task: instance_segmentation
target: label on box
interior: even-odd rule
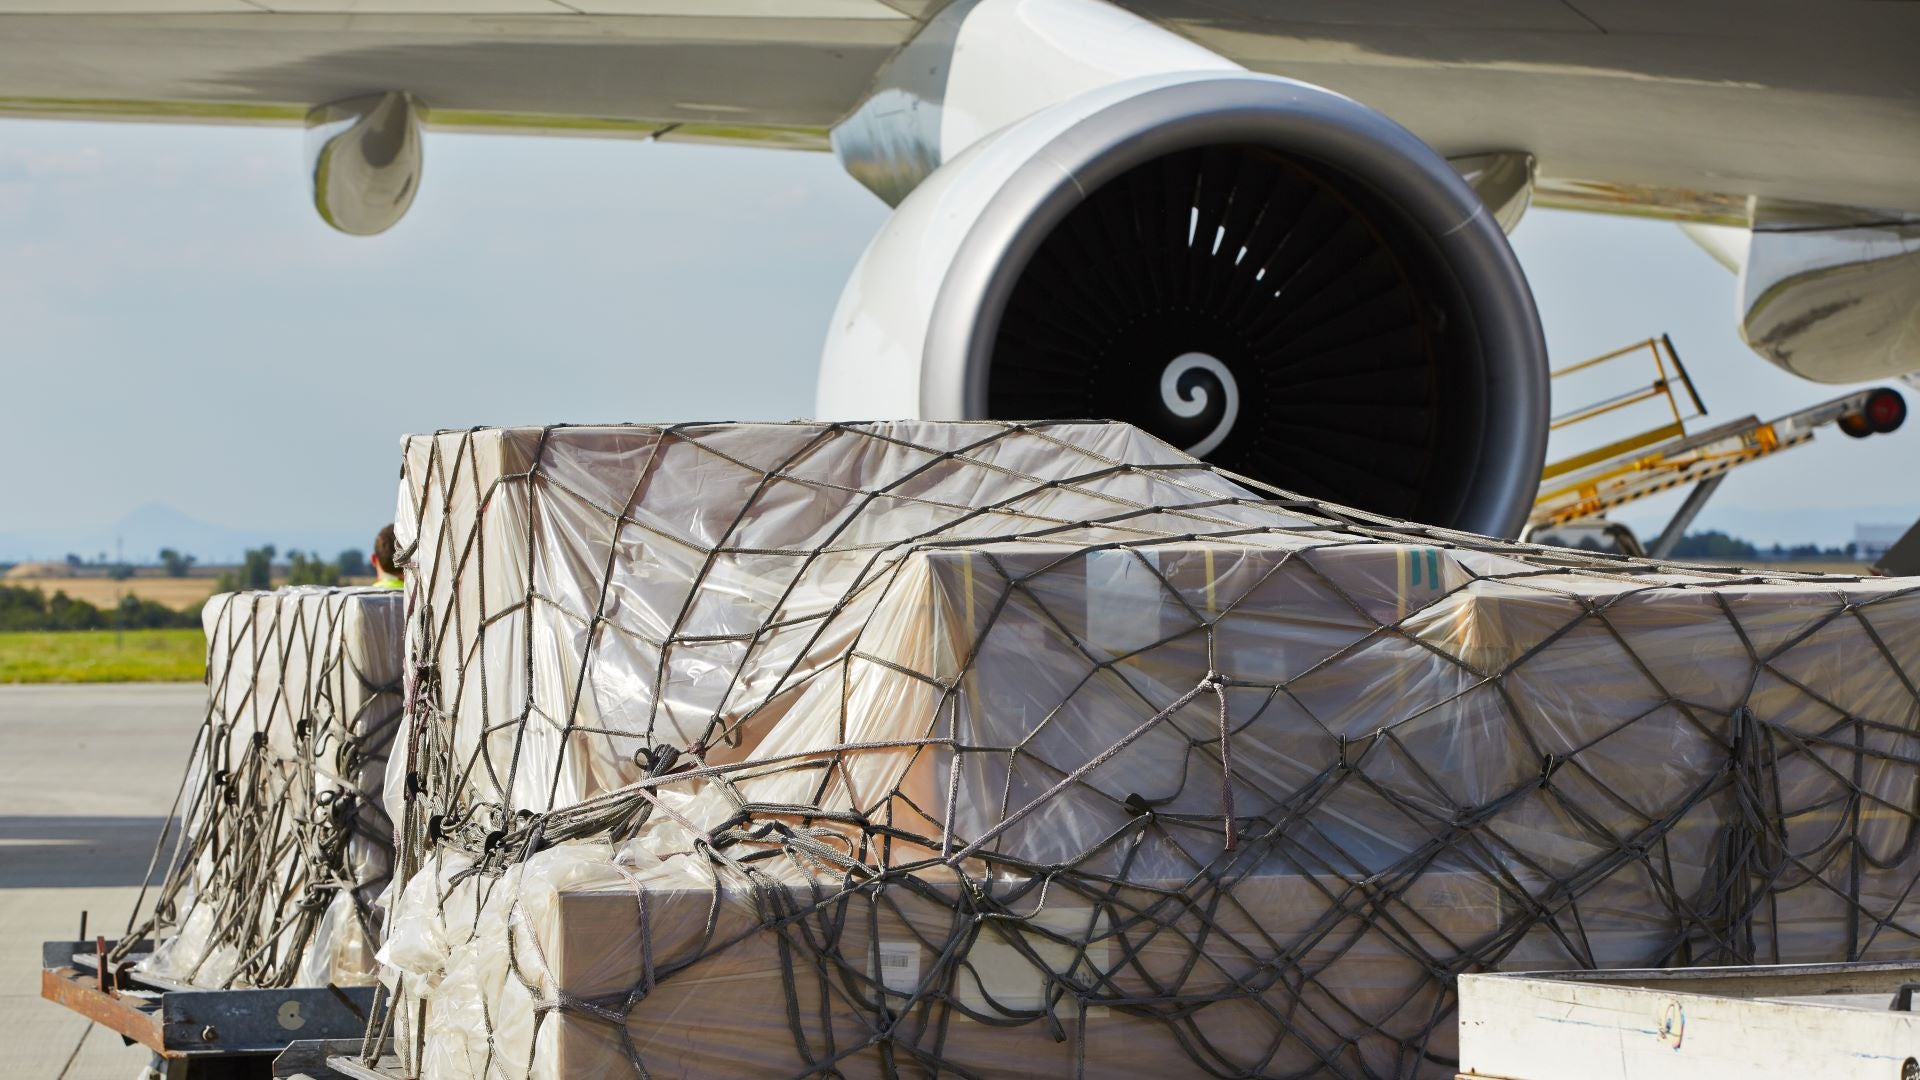
[[[918,989],[920,978],[920,945],[916,942],[910,941],[900,942],[880,941],[877,945],[875,961],[877,969],[876,978],[888,991],[909,996]]]
[[[1096,919],[1090,908],[1050,904],[1046,909],[1026,920],[1002,920],[981,929],[965,958],[973,972],[962,971],[956,980],[959,999],[967,1008],[980,1012],[1035,1011],[1047,1006],[1053,975],[1072,985],[1091,986],[1110,966],[1105,915]],[[1056,1006],[1062,1020],[1078,1019],[1078,1003],[1066,994]],[[1087,1017],[1100,1018],[1109,1012],[1105,1006],[1089,1006]],[[1019,935],[1026,948],[1025,952],[1007,938],[1007,932]],[[1093,939],[1083,952],[1074,942]],[[1065,941],[1040,933],[1040,929],[1053,932]],[[1045,971],[1035,965],[1034,958],[1045,966]]]

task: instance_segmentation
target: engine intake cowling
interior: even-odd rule
[[[1232,71],[1137,78],[1089,92],[1016,123],[937,169],[905,200],[864,255],[836,311],[821,374],[822,416],[1036,419],[1095,417],[1129,420],[1191,453],[1275,487],[1372,511],[1490,534],[1517,534],[1538,487],[1548,415],[1545,349],[1528,287],[1497,223],[1447,162],[1395,123],[1347,98],[1289,80]]]

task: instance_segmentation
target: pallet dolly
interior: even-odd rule
[[[274,1076],[274,1060],[296,1040],[348,1041],[358,1049],[373,1005],[374,986],[264,989],[205,989],[147,976],[132,969],[152,949],[149,941],[136,942],[125,961],[108,963],[117,942],[97,936],[91,941],[44,942],[41,996],[150,1049],[154,1055],[153,1070],[166,1080],[223,1080]]]

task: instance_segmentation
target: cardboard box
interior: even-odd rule
[[[655,1077],[785,1076],[829,1060],[847,1077],[929,1072],[934,1061],[983,1074],[1136,1075],[1190,1075],[1198,1059],[1221,1069],[1283,1074],[1328,1065],[1351,1071],[1390,1071],[1405,1037],[1447,1054],[1454,1043],[1442,993],[1427,976],[1435,964],[1493,936],[1501,921],[1501,897],[1477,877],[1435,872],[1421,877],[1396,898],[1336,878],[1254,877],[1236,883],[1229,896],[1192,895],[1186,903],[1142,889],[1119,889],[1112,905],[1056,886],[1044,906],[1034,888],[1007,905],[1026,916],[975,918],[952,886],[867,888],[819,902],[795,887],[757,898],[726,892],[707,947],[712,893],[694,890],[650,892],[644,931],[633,892],[561,893],[548,934],[555,973],[572,996],[618,1009],[644,980],[640,958],[651,952],[658,976],[621,1026],[582,1010],[559,1010],[534,1076],[627,1075],[635,1058]],[[782,905],[782,926],[764,929],[756,905]],[[1285,962],[1269,965],[1258,952],[1266,941]],[[1111,1008],[1100,1002],[1120,997],[1139,1004]]]

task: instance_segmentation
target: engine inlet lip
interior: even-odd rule
[[[1487,356],[1510,359],[1485,369],[1483,414],[1494,419],[1471,462],[1460,463],[1477,476],[1472,495],[1449,526],[1500,537],[1517,535],[1537,490],[1545,455],[1548,408],[1547,351],[1527,280],[1496,221],[1461,177],[1430,147],[1386,116],[1329,90],[1272,75],[1207,72],[1135,79],[1092,93],[1115,99],[1067,126],[1003,182],[962,240],[942,283],[924,344],[923,415],[972,417],[987,416],[991,361],[1002,315],[1027,265],[1049,233],[1095,189],[1145,161],[1202,146],[1234,143],[1266,146],[1360,180],[1400,211],[1406,224],[1420,231],[1456,276],[1493,285],[1465,291],[1484,363]]]

